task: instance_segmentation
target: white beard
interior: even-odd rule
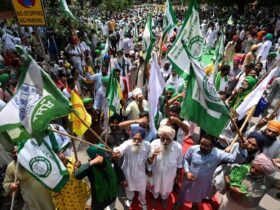
[[[143,143],[137,145],[135,144],[134,143],[131,147],[132,154],[133,153],[140,153],[138,152],[142,151],[143,147]]]
[[[169,149],[169,145],[165,145],[161,144],[160,148],[161,152],[161,156],[163,156],[163,157],[168,155],[170,151]]]

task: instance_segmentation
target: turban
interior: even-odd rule
[[[110,59],[110,56],[107,54],[105,54],[103,58],[104,59]]]
[[[239,40],[239,36],[238,35],[234,35],[232,40],[236,42]]]
[[[101,53],[101,51],[97,49],[96,51],[95,49],[95,54],[98,55],[102,54]]]
[[[255,87],[254,86],[257,82],[257,78],[256,80],[253,76],[247,76],[245,79],[249,85],[249,88]]]
[[[139,88],[135,88],[132,92],[134,99],[137,95],[141,94],[142,96],[142,90]]]
[[[87,149],[87,153],[90,158],[91,159],[93,159],[97,156],[95,155],[105,156],[105,150],[103,150],[97,147],[105,148],[105,145],[101,144],[99,144],[95,145],[99,147],[91,146]]]
[[[102,77],[101,82],[104,83],[108,83],[109,81],[109,76],[104,76],[106,77]]]
[[[273,37],[274,36],[270,33],[267,33],[265,36],[265,37],[267,40],[271,40]]]
[[[257,50],[259,46],[255,44],[253,45],[252,45],[250,50],[253,51]]]
[[[267,127],[267,128],[279,133],[280,133],[280,121],[274,120],[270,121],[269,120]]]
[[[84,98],[83,100],[83,104],[86,105],[91,104],[89,103],[93,103],[93,99],[91,98]]]
[[[146,130],[143,128],[139,126],[134,126],[132,127],[131,128],[131,138],[132,138],[137,134],[139,133],[141,135],[142,139],[144,139],[146,134]]]
[[[9,80],[9,74],[1,74],[0,77],[0,85],[1,85]]]
[[[168,126],[161,126],[158,130],[158,134],[160,137],[164,135],[166,135],[171,139],[173,140],[175,136],[175,131],[172,127]]]
[[[167,85],[165,88],[165,89],[167,92],[171,92],[173,95],[176,91],[175,87],[171,85]]]
[[[164,53],[168,51],[166,50],[168,50],[166,46],[162,46],[162,52]]]
[[[261,148],[266,144],[267,140],[267,139],[263,134],[256,132],[252,132],[248,135],[247,139],[254,138],[256,141],[259,148]]]
[[[276,52],[272,52],[268,54],[268,58],[269,58],[273,59],[277,57],[277,53]]]
[[[272,161],[265,155],[262,153],[258,155],[257,155],[253,161],[252,164],[253,165],[259,170],[264,173],[264,174],[268,176],[268,175],[272,174],[275,170],[275,168]]]

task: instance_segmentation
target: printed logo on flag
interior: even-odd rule
[[[209,99],[216,102],[220,101],[220,98],[219,98],[215,88],[212,82],[210,82],[211,78],[210,78],[206,76],[204,76],[203,81],[203,88],[206,95]]]
[[[29,165],[32,172],[38,176],[42,178],[47,178],[50,174],[52,170],[52,166],[49,160],[42,156],[38,156],[33,158],[29,161]]]
[[[38,88],[37,87],[26,84],[22,84],[20,91],[21,91],[19,95],[20,97],[15,99],[18,107],[19,107],[19,116],[21,121],[23,121],[24,120],[26,116],[30,115],[31,110],[36,102],[40,99],[42,95],[42,91]]]
[[[190,56],[191,56],[196,59],[202,56],[203,52],[203,45],[204,45],[203,41],[204,41],[202,37],[200,36],[196,36],[192,38],[189,42],[188,47],[190,50]]]

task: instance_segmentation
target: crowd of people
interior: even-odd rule
[[[219,70],[213,82],[215,87],[221,98],[228,106],[233,113],[272,67],[278,67],[256,108],[253,120],[244,123],[245,119],[236,118],[235,123],[242,131],[243,139],[233,142],[237,132],[230,122],[218,138],[210,135],[194,123],[180,117],[181,109],[189,109],[181,106],[189,86],[178,74],[167,58],[168,53],[179,34],[182,27],[187,7],[177,5],[174,9],[178,22],[167,35],[165,40],[161,40],[164,17],[164,7],[160,5],[146,5],[127,9],[125,12],[101,12],[95,11],[94,18],[83,18],[79,20],[93,24],[95,29],[83,30],[69,26],[69,35],[60,43],[56,40],[57,35],[52,28],[42,27],[38,29],[19,26],[15,19],[0,21],[0,102],[1,108],[10,101],[15,93],[22,62],[15,52],[15,46],[20,45],[36,60],[49,75],[58,89],[71,101],[71,91],[76,92],[81,98],[87,111],[92,117],[92,128],[113,150],[105,153],[106,146],[87,130],[83,137],[86,141],[98,145],[86,148],[78,144],[78,151],[86,150],[89,162],[82,164],[73,157],[73,146],[66,144],[70,138],[54,133],[58,145],[54,151],[65,166],[69,174],[69,179],[60,192],[51,192],[35,179],[20,165],[16,175],[17,147],[6,146],[3,140],[5,136],[1,134],[0,143],[1,194],[0,209],[9,209],[12,191],[22,192],[17,196],[16,208],[35,210],[62,210],[85,209],[87,201],[91,196],[91,210],[115,209],[116,198],[120,196],[120,191],[124,190],[126,197],[124,203],[128,208],[133,206],[137,196],[142,209],[147,209],[147,203],[151,204],[153,208],[174,209],[185,209],[184,202],[192,202],[192,209],[198,209],[201,202],[213,202],[212,197],[218,192],[223,195],[219,209],[228,210],[257,209],[262,198],[273,187],[280,189],[280,181],[275,175],[280,166],[280,71],[279,67],[280,43],[280,11],[264,8],[255,9],[248,7],[242,15],[235,8],[222,8],[200,5],[201,30],[206,47],[202,60],[206,74],[210,77],[214,74],[215,62],[214,52],[217,47],[220,36],[224,36],[224,47],[223,58],[219,65]],[[152,21],[152,30],[156,38],[155,50],[161,68],[160,73],[165,83],[165,88],[158,102],[158,109],[154,121],[157,132],[151,129],[148,98],[149,88],[150,65],[144,60],[142,38],[149,12],[153,14]],[[108,114],[108,102],[107,93],[109,78],[112,73],[116,75],[122,94],[120,113]],[[52,126],[65,133],[71,133],[71,124],[66,116],[52,121]],[[177,202],[170,204],[169,198],[172,193],[178,194]],[[147,192],[152,194],[151,200],[147,202]],[[15,176],[18,176],[18,181],[14,182]],[[188,145],[186,152],[182,149]]]

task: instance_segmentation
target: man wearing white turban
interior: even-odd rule
[[[252,161],[251,167],[244,165],[238,166],[234,166],[228,176],[225,176],[225,180],[228,186],[228,192],[223,196],[221,204],[219,210],[254,210],[258,209],[260,201],[266,193],[272,188],[276,188],[280,189],[280,179],[270,175],[272,175],[275,171],[275,168],[273,163],[265,154],[261,153]]]
[[[173,189],[174,182],[180,182],[180,173],[182,166],[182,146],[177,142],[173,140],[175,136],[175,131],[172,127],[168,126],[161,126],[158,130],[158,134],[160,138],[152,141],[151,146],[151,157],[148,158],[148,164],[152,165],[152,174],[154,186],[153,191],[153,195],[152,204],[155,208],[157,204],[157,198],[161,195],[162,202],[162,206],[165,210],[167,207],[167,199],[169,195]]]

